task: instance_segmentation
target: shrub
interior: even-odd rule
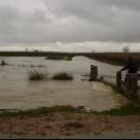
[[[52,79],[57,80],[73,80],[73,76],[70,74],[68,74],[64,72],[60,73],[58,73],[53,76]]]
[[[48,77],[48,75],[37,71],[36,69],[29,71],[29,80],[46,80]]]
[[[72,60],[72,57],[67,55],[66,56],[64,55],[49,55],[44,59],[57,60]]]
[[[3,66],[8,65],[3,59],[1,62],[1,66]]]

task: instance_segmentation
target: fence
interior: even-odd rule
[[[119,70],[119,72],[117,72],[116,77],[116,84],[118,89],[124,92],[124,94],[130,98],[137,97],[138,97],[138,79],[136,74],[128,73],[126,76],[126,78],[123,82],[122,78],[122,74]]]

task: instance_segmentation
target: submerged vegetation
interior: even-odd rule
[[[72,75],[65,72],[62,72],[54,74],[51,78],[49,77],[48,72],[45,74],[41,72],[38,70],[36,70],[35,66],[31,66],[32,69],[28,72],[29,76],[29,80],[35,80],[33,81],[38,80],[45,80],[49,79],[58,80],[73,80],[73,76]]]
[[[64,72],[60,73],[58,73],[52,76],[52,79],[55,80],[73,80],[73,76],[70,74],[68,74]]]
[[[8,65],[8,63],[7,63],[3,60],[2,60],[0,65],[3,66]]]
[[[29,80],[47,80],[48,76],[48,74],[45,74],[38,71],[34,68],[35,69],[30,70],[29,73]]]
[[[72,60],[72,56],[71,55],[67,55],[57,54],[50,54],[52,55],[48,55],[46,58],[46,59],[55,60],[67,60],[71,61]]]

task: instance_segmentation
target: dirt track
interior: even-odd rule
[[[38,137],[45,138],[49,137],[51,138],[59,136],[64,137],[66,136],[71,137],[83,136],[84,137],[89,136],[93,137],[94,136],[99,136],[101,137],[104,133],[113,132],[118,133],[116,134],[128,132],[127,133],[127,135],[132,132],[136,132],[140,131],[140,116],[122,116],[124,117],[118,116],[114,116],[116,117],[110,116],[98,116],[81,113],[70,113],[56,112],[58,113],[53,113],[47,116],[28,118],[30,117],[17,117],[9,119],[0,119],[0,137],[4,138],[5,136],[11,138],[12,136],[17,137],[24,138],[28,137],[28,138],[32,137],[36,138]]]

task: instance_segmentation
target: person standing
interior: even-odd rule
[[[128,60],[128,64],[121,69],[120,71],[123,71],[128,70],[127,74],[126,74],[125,81],[127,80],[127,75],[129,73],[131,73],[136,74],[138,70],[138,62],[136,61],[131,57],[129,57]]]

